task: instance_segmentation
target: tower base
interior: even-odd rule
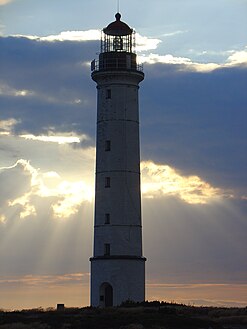
[[[109,256],[108,258],[104,257],[96,257],[90,259],[91,263],[91,306],[96,307],[105,307],[118,306],[128,300],[136,302],[141,302],[145,300],[145,257],[134,257],[122,256],[122,259],[117,256]]]

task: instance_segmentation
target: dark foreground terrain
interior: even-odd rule
[[[0,311],[0,329],[247,329],[247,308],[224,308],[198,307],[155,302],[151,302],[131,308],[129,304],[124,307],[103,309],[88,308],[76,309],[66,309],[63,311],[56,311],[51,309],[45,310],[39,309],[9,312]]]

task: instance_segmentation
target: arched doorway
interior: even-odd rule
[[[99,290],[100,296],[100,306],[103,307],[112,307],[113,305],[113,290],[112,286],[108,283],[104,282],[100,287],[100,292]]]

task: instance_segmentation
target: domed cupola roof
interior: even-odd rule
[[[117,20],[111,23],[104,29],[103,30],[105,34],[115,36],[123,36],[130,35],[133,33],[133,29],[132,29],[125,23],[120,20],[121,18],[121,14],[119,13],[118,12],[115,16],[116,19]]]

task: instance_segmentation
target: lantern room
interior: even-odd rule
[[[132,29],[125,23],[121,19],[121,15],[122,14],[118,13],[114,16],[116,20],[103,29],[101,37],[101,51],[99,55],[99,60],[97,61],[93,60],[91,68],[93,72],[97,71],[122,70],[133,70],[142,71],[142,66],[137,65],[136,58],[136,54],[134,53],[135,43],[135,31]]]
[[[131,53],[132,52],[132,48],[134,45],[134,40],[135,42],[134,35],[135,35],[133,29],[132,29],[125,23],[121,21],[121,16],[118,12],[115,16],[116,20],[108,25],[107,27],[103,29],[102,37],[101,42],[101,53],[110,52],[127,52]]]

